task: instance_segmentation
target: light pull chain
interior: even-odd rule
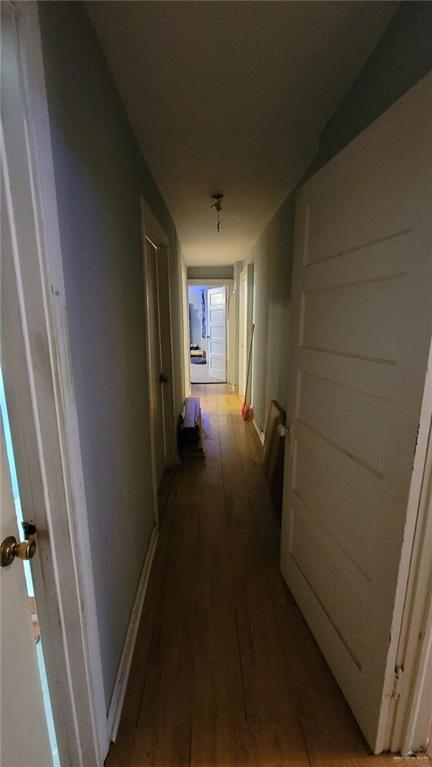
[[[218,233],[220,233],[221,225],[221,219],[220,215],[222,208],[222,204],[224,196],[222,193],[216,193],[212,195],[212,199],[214,200],[213,205],[212,203],[211,208],[216,210],[217,214],[217,226],[216,228]]]

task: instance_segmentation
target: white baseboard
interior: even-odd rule
[[[257,422],[253,416],[252,421],[252,422],[256,430],[261,443],[264,444],[264,440],[265,438],[264,432]]]
[[[111,739],[114,743],[117,736],[133,655],[140,621],[152,566],[159,534],[156,525],[152,532],[145,560],[141,574],[133,607],[117,675],[108,714],[108,730],[111,734]]]

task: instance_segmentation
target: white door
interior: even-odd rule
[[[0,364],[5,381],[25,518],[39,527],[38,549],[31,567],[43,640],[43,658],[39,642],[36,654],[29,635],[30,616],[24,613],[22,564],[17,560],[7,569],[1,569],[1,633],[0,764],[4,767],[35,767],[52,765],[41,715],[40,683],[35,681],[35,653],[40,664],[55,765],[59,761],[52,724],[51,701],[59,727],[61,753],[72,764],[93,767],[106,755],[109,740],[93,587],[71,363],[49,127],[37,4],[25,3],[18,9],[14,3],[1,3],[1,188],[0,192],[1,318]],[[5,520],[6,479],[2,481],[1,535],[16,535]],[[47,675],[42,667],[46,658]],[[46,676],[50,681],[49,696]]]
[[[217,379],[222,382],[226,381],[226,287],[217,287],[208,289],[208,354],[209,376]]]
[[[248,352],[247,347],[247,324],[248,310],[247,301],[248,297],[247,284],[247,267],[240,273],[239,298],[239,394],[243,396],[245,394],[246,386],[247,364],[247,356]]]
[[[23,563],[16,558],[9,566],[0,568],[0,629],[1,645],[0,666],[1,686],[0,709],[0,764],[4,767],[48,767],[52,761],[36,654],[25,582]],[[0,541],[12,536],[20,540],[6,455],[5,437],[2,420],[0,431],[0,456],[1,474]]]
[[[282,572],[351,707],[370,746],[378,752],[388,745],[385,723],[395,691],[394,659],[402,597],[398,600],[409,543],[406,524],[413,525],[407,507],[431,331],[432,284],[431,279],[431,219],[432,141],[431,108],[432,77],[426,78],[303,186],[297,204],[290,378],[288,416],[291,426],[291,443],[287,456],[282,538]]]
[[[52,759],[37,657],[32,628],[30,608],[25,579],[23,562],[16,558],[10,565],[0,567],[0,763],[2,767],[47,767],[52,764]],[[9,277],[12,260],[12,229],[6,203],[5,187],[3,183],[3,165],[4,159],[2,155],[1,214],[1,238],[2,328],[0,370],[4,364],[8,313],[4,303],[13,304],[15,296]],[[0,401],[2,413],[0,420],[0,543],[12,535],[18,542],[21,538],[16,516],[5,441],[5,424],[3,420],[3,391],[0,387]],[[1,63],[3,108],[10,105],[16,76],[15,31],[9,15],[2,10],[2,59]],[[18,345],[19,326],[13,325],[13,344]],[[14,130],[18,135],[20,125],[14,124]],[[12,346],[12,331],[9,336]],[[2,130],[4,114],[2,110]],[[23,369],[20,374],[27,375]]]
[[[152,447],[154,456],[156,489],[158,488],[163,476],[166,464],[165,430],[163,397],[161,341],[157,260],[157,249],[146,239],[145,244],[145,268],[146,290],[148,351],[150,408]]]

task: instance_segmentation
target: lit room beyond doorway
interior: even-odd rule
[[[190,383],[226,383],[227,354],[226,311],[226,288],[222,286],[211,287],[191,284],[188,289],[190,361]]]

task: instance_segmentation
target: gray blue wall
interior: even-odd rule
[[[302,181],[309,177],[327,162],[432,69],[432,2],[403,2],[398,8],[387,29],[356,80],[322,130],[318,155]],[[269,405],[273,398],[286,408],[287,380],[287,340],[289,332],[289,320],[294,229],[293,222],[295,195],[293,190],[268,225],[252,250],[248,260],[254,263],[255,285],[254,293],[255,341],[253,380],[253,401],[255,418],[259,425],[265,428]]]
[[[320,138],[319,163],[321,166],[330,159],[432,69],[432,2],[408,2],[401,3],[380,41],[356,80],[325,126]]]
[[[288,362],[288,331],[290,315],[291,271],[294,224],[294,213],[295,195],[291,194],[286,200],[266,228],[251,252],[250,260],[254,262],[254,306],[253,311],[255,324],[254,343],[252,399],[255,419],[260,426],[265,429],[270,402],[275,399],[285,408],[287,381],[286,375]]]
[[[139,579],[153,524],[149,451],[145,349],[145,320],[139,199],[142,194],[170,238],[171,267],[176,274],[177,262],[176,234],[172,220],[136,144],[95,35],[81,3],[44,2],[39,5],[65,280],[69,328],[91,542],[95,554],[93,563],[102,660],[107,708],[109,703]],[[174,340],[179,354],[182,347],[179,337]],[[179,314],[173,327],[182,328]],[[179,311],[178,302],[174,301],[174,311]]]

